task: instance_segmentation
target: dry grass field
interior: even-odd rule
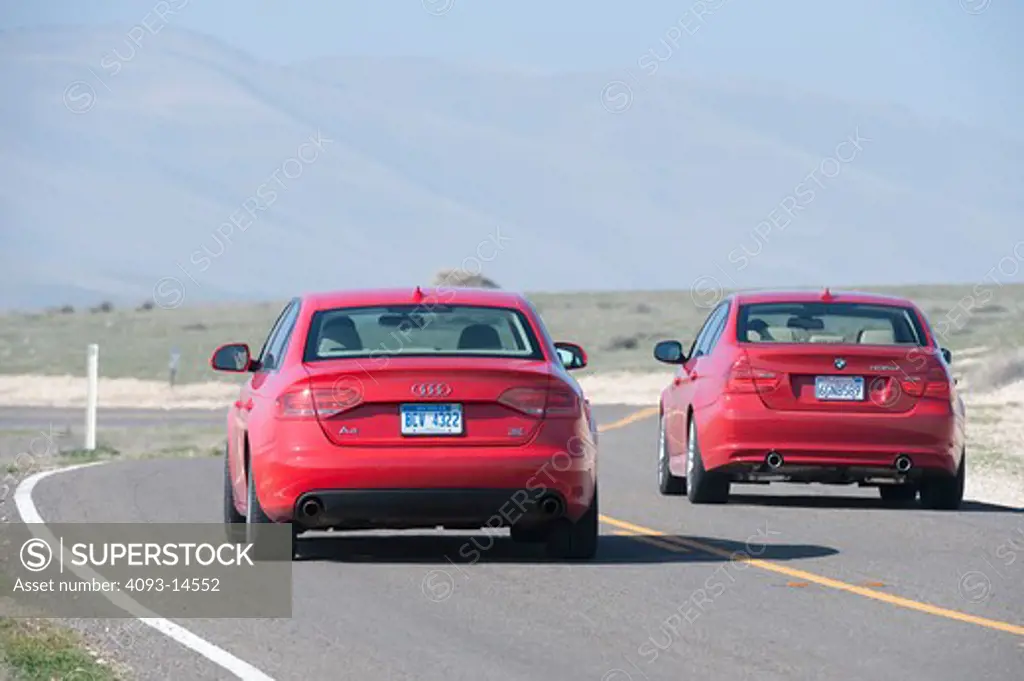
[[[166,381],[171,349],[181,352],[178,383],[190,383],[238,379],[213,373],[206,364],[213,347],[226,341],[248,342],[257,350],[285,301],[269,303],[184,307],[176,309],[124,309],[9,313],[0,317],[0,375],[84,375],[86,344],[100,344],[100,372],[102,377]],[[527,295],[538,306],[555,339],[577,341],[589,352],[591,364],[581,375],[614,371],[660,371],[651,354],[654,341],[665,338],[693,339],[714,299],[684,291],[631,292],[531,293]],[[988,285],[978,293],[973,286],[926,286],[882,289],[866,287],[861,289],[909,296],[925,309],[936,329],[946,328],[944,344],[954,351],[984,346],[995,352],[1024,346],[1024,285]],[[984,306],[971,302],[985,299]]]
[[[85,345],[100,344],[101,407],[223,408],[231,401],[240,378],[211,371],[206,363],[213,348],[223,342],[248,342],[257,350],[284,302],[162,309],[59,311],[10,313],[0,318],[0,406],[84,406]],[[953,351],[953,367],[968,406],[968,433],[971,451],[969,493],[978,498],[1016,506],[1024,505],[1024,315],[1024,285],[928,286],[868,290],[909,296],[925,310],[944,345]],[[591,365],[577,375],[592,402],[653,406],[671,370],[652,359],[653,342],[665,338],[692,339],[715,301],[686,291],[643,292],[529,293],[556,339],[576,341],[589,351]],[[135,455],[206,455],[216,451],[217,432],[198,431],[193,435],[161,432],[148,447],[140,447],[139,433],[100,433],[100,440],[114,451]],[[167,387],[169,354],[173,348],[181,354],[176,388]],[[61,449],[77,446],[69,440]]]

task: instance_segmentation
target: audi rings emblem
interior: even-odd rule
[[[414,384],[411,388],[412,394],[421,397],[446,397],[450,395],[452,391],[450,385],[443,383],[423,383],[419,384]]]

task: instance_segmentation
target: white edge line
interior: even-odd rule
[[[244,681],[276,681],[250,664],[177,624],[156,614],[121,592],[101,592],[111,603],[127,612],[143,623],[193,651]],[[38,482],[50,476],[103,464],[107,462],[93,462],[35,473],[21,482],[16,489],[14,499],[19,514],[34,536],[56,545],[57,541],[47,527],[32,499],[32,493]],[[106,581],[103,577],[90,568],[69,565],[69,568],[82,579],[88,581],[94,579]]]

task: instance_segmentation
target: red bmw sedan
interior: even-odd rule
[[[596,426],[580,386],[567,372],[587,365],[586,353],[576,344],[553,342],[534,307],[519,294],[489,289],[418,289],[353,291],[303,296],[288,302],[255,358],[245,343],[220,346],[210,359],[214,370],[251,373],[227,418],[228,447],[225,454],[224,519],[233,537],[253,537],[261,523],[291,523],[294,555],[297,535],[308,530],[511,528],[513,540],[544,543],[551,557],[573,559],[593,558],[598,542]]]
[[[774,292],[736,293],[722,301],[709,315],[689,349],[673,339],[656,344],[654,358],[678,367],[672,383],[661,393],[657,484],[663,495],[687,495],[692,503],[726,503],[732,484],[774,482],[853,484],[877,487],[883,500],[902,503],[919,498],[926,509],[957,509],[962,501],[965,481],[965,410],[950,371],[951,352],[939,346],[923,312],[907,299],[861,293],[820,292]]]

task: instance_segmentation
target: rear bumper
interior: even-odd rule
[[[780,453],[785,463],[776,473],[814,478],[827,469],[843,472],[854,478],[875,477],[896,477],[895,462],[898,455],[907,455],[913,463],[911,476],[932,473],[955,473],[959,462],[955,417],[951,409],[947,413],[936,404],[901,414],[841,414],[813,412],[767,410],[755,396],[755,402],[740,404],[724,402],[709,410],[710,419],[703,424],[698,421],[702,454],[706,468],[739,473],[766,471],[765,457],[771,451]]]
[[[328,446],[307,450],[292,449],[284,453],[269,453],[255,460],[257,493],[265,513],[276,522],[293,522],[310,527],[408,528],[504,526],[509,518],[535,517],[537,500],[550,496],[560,499],[564,515],[576,521],[590,504],[596,481],[596,458],[591,450],[580,456],[571,456],[561,449],[536,447],[450,448],[345,448]],[[325,507],[321,519],[304,518],[299,511],[302,501],[315,495]]]
[[[384,489],[362,490],[313,490],[300,496],[293,511],[294,522],[304,529],[332,528],[345,529],[405,529],[443,526],[450,529],[467,529],[507,527],[520,522],[533,523],[549,521],[564,515],[566,506],[564,497],[556,491],[514,489]]]

